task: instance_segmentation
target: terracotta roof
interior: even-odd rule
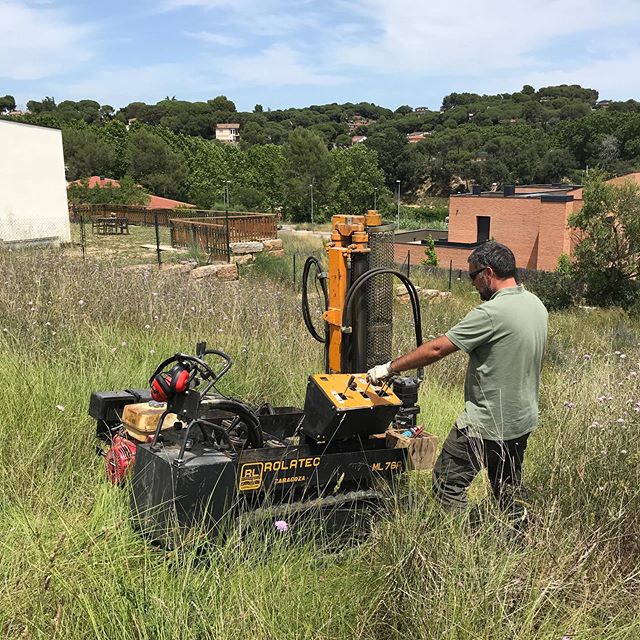
[[[192,204],[179,201],[150,194],[148,203],[146,206],[150,208],[169,209],[181,207],[188,208],[196,208],[196,206]],[[102,188],[107,186],[120,187],[119,181],[114,179],[97,176],[91,176],[88,180],[88,187],[91,188],[98,186]],[[83,183],[83,180],[75,180],[77,181],[70,182],[68,186],[75,184],[79,185]]]
[[[620,186],[626,182],[630,181],[635,183],[640,184],[640,172],[634,172],[636,173],[631,173],[608,180],[608,184],[612,184],[615,185]]]
[[[240,123],[220,123],[216,124],[216,129],[227,129],[236,128],[236,129],[240,127]]]
[[[147,206],[150,208],[169,209],[181,207],[184,208],[196,208],[196,206],[192,204],[179,201],[158,196],[154,195],[150,195],[150,199]]]

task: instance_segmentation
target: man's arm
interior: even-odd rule
[[[412,351],[396,359],[391,362],[391,373],[399,373],[403,371],[429,365],[459,350],[457,346],[453,344],[447,336],[442,335],[424,344]]]

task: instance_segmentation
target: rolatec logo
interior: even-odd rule
[[[263,462],[256,462],[254,463],[246,463],[241,468],[239,483],[239,490],[243,491],[259,489],[262,484],[263,472]]]

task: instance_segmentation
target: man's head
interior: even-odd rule
[[[516,271],[515,257],[510,249],[504,245],[494,241],[484,243],[475,249],[468,258],[469,268],[469,275],[482,300],[489,300],[495,292],[502,288],[515,285]]]

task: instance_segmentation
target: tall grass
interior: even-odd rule
[[[532,494],[533,525],[526,535],[517,538],[490,504],[482,477],[473,488],[473,501],[481,506],[484,519],[478,529],[440,512],[429,496],[429,473],[416,473],[408,477],[413,506],[377,523],[370,540],[329,556],[312,541],[289,545],[285,534],[233,538],[206,551],[163,552],[148,545],[130,528],[127,492],[107,484],[93,445],[94,426],[86,411],[91,390],[144,386],[158,361],[177,351],[191,351],[199,338],[230,353],[236,362],[221,386],[248,401],[302,406],[307,375],[322,368],[322,349],[307,334],[299,314],[299,295],[271,266],[246,268],[240,283],[197,283],[167,274],[124,272],[108,261],[79,261],[54,253],[0,253],[0,280],[4,298],[0,310],[0,461],[3,471],[0,480],[0,629],[6,638],[467,638],[632,639],[640,636],[640,524],[638,432],[640,417],[638,320],[617,311],[574,311],[553,315],[542,386],[540,428],[531,438],[524,471]],[[460,407],[465,357],[457,354],[428,369],[421,396],[422,418],[428,429],[444,437]],[[465,283],[456,283],[451,301],[423,306],[425,337],[443,332],[477,301]],[[394,309],[397,352],[411,347],[412,336],[408,305]],[[417,273],[418,284],[443,286],[434,275]]]

